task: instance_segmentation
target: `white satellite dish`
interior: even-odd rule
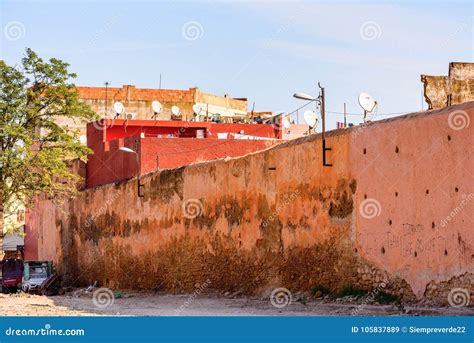
[[[79,140],[81,144],[86,144],[87,140],[87,139],[86,135],[80,135]]]
[[[174,105],[174,106],[171,107],[171,113],[176,116],[179,116],[180,114],[180,109],[179,107]]]
[[[314,111],[310,110],[306,110],[303,115],[305,121],[310,128],[313,128],[317,126],[318,120],[317,115]]]
[[[118,101],[113,104],[113,107],[116,113],[116,117],[123,113],[124,111],[124,106],[120,101],[119,103]]]
[[[373,97],[366,93],[360,93],[358,100],[358,101],[363,110],[368,113],[372,112],[375,108],[377,104],[377,102]]]
[[[151,105],[152,109],[155,115],[161,113],[163,108],[161,103],[159,101],[155,100],[151,102]]]
[[[291,126],[291,122],[289,117],[287,116],[282,118],[282,124],[285,129],[289,129]]]
[[[193,112],[197,115],[199,115],[203,110],[203,109],[199,104],[195,104],[192,106]]]

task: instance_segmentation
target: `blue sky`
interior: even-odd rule
[[[129,84],[147,88],[158,87],[161,72],[163,88],[186,89],[195,85],[206,92],[249,98],[250,106],[255,101],[256,110],[293,110],[303,103],[291,97],[297,91],[316,94],[318,80],[327,88],[327,110],[341,112],[346,101],[348,113],[362,113],[356,99],[360,92],[368,92],[379,101],[378,113],[388,113],[420,110],[422,105],[420,74],[447,75],[449,61],[473,62],[473,5],[468,2],[379,2],[251,1],[49,1],[1,1],[1,31],[0,58],[13,65],[19,61],[26,47],[31,47],[44,58],[57,57],[70,63],[72,71],[78,74],[76,85],[102,86],[108,80],[113,87]],[[328,114],[329,128],[334,128],[336,120],[342,121],[342,115]],[[350,116],[348,121],[361,122],[361,116]]]

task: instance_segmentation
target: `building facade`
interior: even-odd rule
[[[449,69],[448,76],[441,76],[421,75],[421,80],[424,85],[424,97],[430,109],[437,109],[474,100],[474,63],[452,62],[449,65]]]
[[[205,122],[166,121],[106,119],[87,124],[87,145],[94,153],[89,156],[87,164],[86,183],[87,189],[108,183],[122,181],[160,169],[175,168],[195,163],[229,157],[236,157],[260,150],[281,142],[282,134],[280,127],[267,124],[232,124]],[[130,149],[128,153],[124,148]]]
[[[117,114],[114,109],[114,103],[121,102],[124,106],[124,112],[117,119],[150,120],[177,120],[188,121],[192,120],[207,121],[211,119],[213,115],[220,115],[222,122],[229,123],[240,122],[247,117],[247,98],[232,98],[227,95],[221,96],[205,93],[195,87],[187,90],[153,89],[137,88],[133,85],[125,85],[120,88],[108,87],[77,87],[79,98],[89,105],[102,119],[115,118]],[[79,130],[84,143],[86,138],[86,124],[65,118],[59,123]],[[152,101],[160,101],[163,110],[155,116],[152,106]],[[179,115],[173,115],[172,107],[179,109]],[[197,114],[193,108],[195,104],[201,109]]]

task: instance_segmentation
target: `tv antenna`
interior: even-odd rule
[[[115,118],[118,118],[124,111],[124,105],[120,102],[118,101],[114,103],[113,107],[116,113]]]
[[[362,108],[364,111],[364,123],[367,122],[367,114],[373,112],[377,105],[377,101],[370,95],[366,93],[360,93],[358,100],[359,104]]]

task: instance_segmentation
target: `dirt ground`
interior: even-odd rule
[[[383,315],[474,315],[474,307],[433,307],[417,305],[404,306],[396,305],[364,304],[363,300],[353,301],[344,301],[344,299],[337,301],[325,299],[306,301],[294,298],[290,304],[282,308],[277,308],[272,305],[269,299],[256,299],[209,296],[186,295],[174,295],[131,293],[124,293],[116,294],[117,298],[107,302],[105,306],[93,301],[92,294],[84,294],[80,296],[72,294],[48,297],[19,293],[17,294],[0,294],[0,316],[75,316],[106,315],[145,316],[307,316]]]

